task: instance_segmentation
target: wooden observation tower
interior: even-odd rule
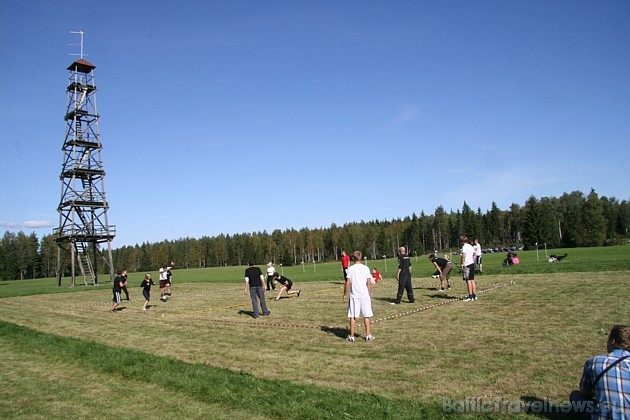
[[[69,258],[72,287],[76,286],[76,277],[80,272],[84,284],[98,285],[98,261],[103,259],[109,270],[110,280],[113,280],[114,269],[111,248],[111,242],[115,236],[115,227],[108,224],[107,211],[109,207],[106,197],[104,181],[105,172],[101,155],[102,148],[98,128],[98,115],[96,107],[96,86],[94,82],[94,65],[83,59],[83,44],[81,38],[81,57],[70,65],[67,69],[70,73],[68,79],[65,141],[62,148],[63,160],[60,177],[61,183],[61,196],[58,208],[59,218],[59,226],[54,231],[54,237],[58,247],[57,270],[57,282],[59,287]],[[106,251],[101,250],[100,244],[106,244]]]

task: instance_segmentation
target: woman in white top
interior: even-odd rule
[[[267,265],[267,271],[266,269],[267,275],[266,290],[269,291],[271,286],[272,287],[274,291],[276,289],[274,281],[274,275],[275,271],[274,264],[270,261]]]

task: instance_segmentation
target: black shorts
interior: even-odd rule
[[[466,281],[474,281],[475,269],[475,264],[470,265],[463,268],[463,280]]]

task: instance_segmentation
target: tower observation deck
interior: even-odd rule
[[[96,86],[94,82],[94,65],[81,58],[72,63],[67,69],[69,73],[67,89],[67,107],[65,117],[66,127],[64,144],[62,148],[63,158],[61,174],[61,198],[57,209],[59,214],[59,226],[54,231],[54,237],[58,247],[57,270],[57,281],[59,287],[69,258],[72,287],[76,282],[76,276],[80,271],[84,284],[98,285],[98,260],[104,260],[112,281],[114,272],[111,249],[111,242],[115,236],[115,226],[109,225],[107,214],[109,207],[106,196],[104,182],[105,172],[101,155],[102,147],[98,130],[98,121],[99,117],[96,106]],[[100,249],[100,244],[107,244],[105,253]]]

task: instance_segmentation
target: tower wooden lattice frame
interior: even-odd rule
[[[68,103],[65,117],[66,125],[65,141],[62,148],[63,154],[62,170],[60,175],[61,185],[61,196],[58,208],[59,216],[59,227],[53,232],[58,247],[57,270],[57,280],[60,287],[64,268],[69,256],[72,287],[76,284],[77,267],[82,275],[84,284],[98,284],[98,260],[102,257],[109,270],[110,280],[113,279],[114,269],[111,248],[111,242],[115,236],[115,226],[109,226],[107,212],[109,206],[106,198],[104,182],[105,172],[101,155],[102,148],[98,128],[98,116],[96,104],[96,87],[94,83],[94,72],[95,66],[81,58],[70,65],[67,92]],[[106,242],[106,255],[102,252],[99,245]]]

